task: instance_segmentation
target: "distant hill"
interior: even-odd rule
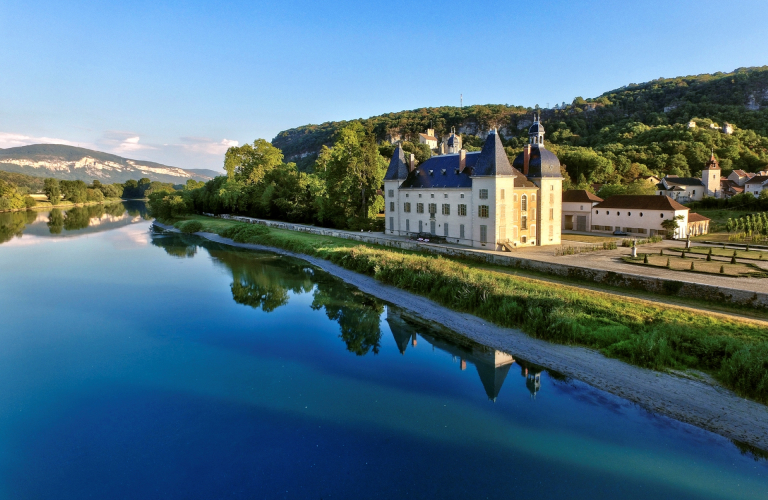
[[[203,176],[212,178],[217,176],[221,176],[227,174],[223,170],[219,171],[212,170],[208,169],[184,169],[185,171],[195,175]]]
[[[205,170],[190,171],[153,162],[129,159],[107,153],[72,146],[52,144],[39,144],[12,148],[0,149],[0,170],[41,177],[52,177],[57,179],[90,181],[97,179],[104,183],[122,183],[131,179],[138,180],[145,177],[151,180],[176,184],[183,184],[189,179],[208,181],[215,175],[207,175],[206,172],[219,175],[213,171]]]
[[[577,97],[571,102],[540,110],[547,133],[547,141],[565,157],[572,178],[596,172],[591,181],[598,182],[617,181],[610,178],[611,173],[597,156],[612,163],[615,171],[630,169],[631,163],[639,164],[630,172],[645,172],[642,167],[661,173],[674,170],[684,173],[700,170],[713,147],[718,158],[725,159],[724,170],[739,168],[755,171],[768,165],[768,66],[738,69],[732,72],[659,79],[640,84],[631,84],[588,99]],[[354,121],[374,132],[378,141],[401,140],[418,142],[418,134],[433,127],[439,139],[453,128],[465,137],[465,144],[480,145],[491,128],[498,128],[508,149],[519,151],[527,140],[527,130],[534,112],[533,108],[492,104],[475,106],[426,108],[390,113],[363,119],[301,126],[278,133],[271,143],[283,151],[286,161],[296,162],[300,169],[310,169],[323,145],[331,145],[336,132]],[[736,132],[731,136],[702,131],[712,126],[721,127],[727,122],[733,124]],[[691,119],[696,119],[698,131],[689,133],[685,128]],[[588,163],[586,154],[595,156]],[[635,174],[622,175],[627,179]]]

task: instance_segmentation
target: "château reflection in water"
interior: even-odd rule
[[[216,264],[228,270],[233,277],[230,285],[233,301],[269,313],[289,303],[291,295],[312,294],[312,310],[323,310],[327,317],[339,325],[340,337],[349,352],[362,356],[370,353],[377,354],[381,348],[382,329],[381,320],[385,310],[384,303],[297,259],[287,258],[273,254],[233,248],[190,235],[161,232],[153,232],[152,244],[164,249],[169,255],[180,258],[190,258],[197,255],[198,248],[204,248]],[[400,354],[405,354],[408,348],[415,348],[421,338],[436,349],[449,353],[459,364],[460,370],[466,370],[468,363],[474,365],[486,394],[491,401],[496,401],[513,365],[517,365],[531,398],[535,398],[541,387],[542,367],[478,343],[453,332],[421,326],[403,310],[390,305],[386,310],[386,320]],[[549,376],[555,380],[568,380],[564,376],[548,371]]]
[[[416,348],[419,336],[435,348],[451,354],[454,361],[458,360],[460,370],[467,370],[467,362],[474,364],[487,396],[492,402],[496,400],[513,364],[517,364],[532,398],[535,398],[541,387],[541,374],[545,368],[515,357],[507,353],[489,347],[450,331],[420,328],[409,319],[407,313],[390,305],[387,312],[387,321],[400,353],[404,355],[409,346]],[[548,374],[554,379],[566,381],[566,376],[548,370]]]
[[[75,207],[67,209],[34,210],[0,213],[0,244],[8,242],[15,238],[22,238],[25,234],[38,237],[53,236],[66,236],[105,231],[151,218],[143,202],[127,201],[106,204]]]

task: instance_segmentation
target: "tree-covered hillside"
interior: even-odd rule
[[[768,167],[768,66],[756,68],[742,68],[730,73],[720,73],[654,80],[643,84],[631,84],[591,99],[576,98],[571,103],[540,110],[547,132],[547,141],[567,167],[567,172],[575,182],[583,175],[582,181],[606,183],[629,182],[641,175],[694,174],[700,171],[713,148],[726,175],[734,167],[754,172]],[[379,141],[397,140],[418,141],[418,133],[432,127],[440,137],[454,128],[465,137],[465,144],[479,146],[490,128],[498,128],[510,155],[518,154],[527,139],[527,129],[535,109],[504,105],[479,105],[462,108],[451,107],[429,108],[387,114],[356,121],[372,132]],[[336,132],[351,122],[329,122],[321,125],[309,125],[280,132],[272,143],[283,151],[287,160],[294,161],[305,171],[311,168],[321,147],[332,144]],[[734,134],[728,135],[710,125],[720,127],[727,122],[734,126]],[[688,128],[687,123],[695,120],[696,128]]]

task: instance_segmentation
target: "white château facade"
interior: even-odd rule
[[[401,146],[396,149],[384,179],[386,234],[412,236],[423,233],[444,237],[448,242],[495,250],[508,250],[515,246],[560,244],[562,197],[562,181],[559,159],[544,147],[544,129],[537,118],[529,130],[530,140],[524,151],[510,164],[496,130],[490,133],[481,152],[467,152],[462,149],[453,154],[434,156],[420,165],[416,165],[412,154],[407,162]]]

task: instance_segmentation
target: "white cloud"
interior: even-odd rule
[[[229,147],[234,147],[239,145],[239,142],[234,140],[224,139],[218,142],[212,139],[196,137],[183,137],[181,147],[190,152],[214,155],[221,155],[225,153]]]
[[[158,148],[150,145],[140,143],[140,136],[133,132],[115,131],[107,131],[99,141],[99,144],[105,149],[116,154],[146,150],[153,150]]]
[[[70,141],[56,138],[31,136],[22,134],[14,133],[0,132],[0,149],[24,146],[34,144],[61,144],[73,146],[92,147],[88,144],[80,144]]]

